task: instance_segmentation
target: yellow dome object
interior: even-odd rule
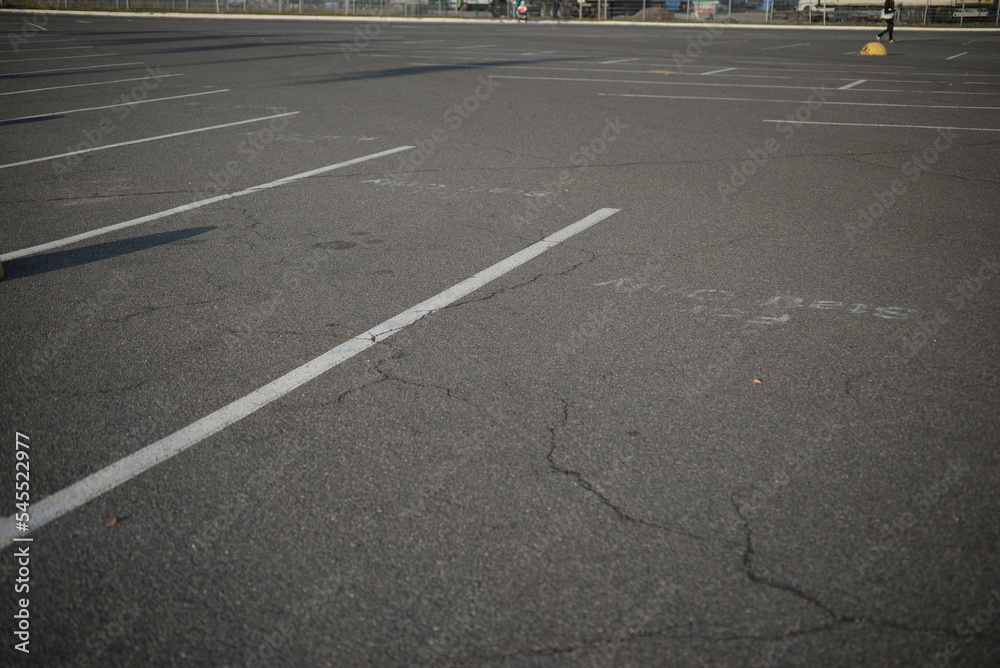
[[[869,42],[861,50],[859,55],[877,55],[882,56],[887,55],[887,51],[884,45],[878,42]]]

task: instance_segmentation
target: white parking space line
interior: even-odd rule
[[[613,208],[603,208],[426,300],[358,335],[237,400],[160,440],[96,472],[74,484],[38,502],[32,503],[31,529],[37,529],[184,451],[281,398],[368,348],[484,286],[619,211]],[[5,547],[24,534],[17,531],[13,516],[0,520],[0,547]]]
[[[597,93],[601,96],[689,100],[728,101],[763,103],[806,104],[816,104],[816,100],[762,99],[758,98],[701,96],[686,96],[643,94]],[[858,102],[834,101],[825,101],[823,105],[887,107],[938,109],[969,110],[1000,110],[1000,106],[970,106],[948,105],[934,105],[895,103]]]
[[[30,22],[26,22],[27,24],[32,26],[38,29],[43,31],[47,31],[48,29],[42,26],[40,26]]]
[[[702,73],[700,74],[704,76],[718,74],[722,73],[736,70],[738,68],[732,67],[720,69]]]
[[[602,61],[598,63],[602,65],[619,63],[626,62],[631,62],[639,59],[637,58],[626,58],[624,59],[610,60],[606,61]],[[522,54],[525,55],[530,55],[528,54]]]
[[[542,80],[555,81],[650,85],[703,86],[772,89],[810,90],[820,90],[833,91],[838,89],[818,86],[765,85],[757,84],[731,83],[716,83],[681,81],[660,81],[617,79],[527,76],[491,74],[490,77],[500,79]],[[870,93],[879,93],[883,92],[928,95],[961,95],[1000,96],[1000,93],[957,91],[891,89],[868,89],[855,89],[851,92]]]
[[[184,74],[165,74],[163,75],[154,75],[116,80],[65,85],[5,92],[0,92],[0,96],[22,94],[62,89],[92,86],[113,84],[125,82],[137,81],[141,81],[149,79],[156,79],[180,76]]]
[[[146,61],[137,61],[133,62],[96,65],[65,68],[61,68],[15,73],[0,74],[0,78],[9,77],[26,76],[59,72],[93,69],[130,66],[133,65],[143,65]]]
[[[868,80],[860,79],[845,85],[838,88],[838,90],[847,90],[866,82]]]
[[[16,51],[4,52],[4,54],[11,53],[21,53],[26,54],[43,53],[56,51],[91,49],[95,48],[91,45],[87,46],[56,47],[48,48],[23,48]]]
[[[796,47],[809,45],[811,43],[799,43],[795,44],[785,45],[773,47],[765,47],[760,50],[777,50]]]
[[[946,58],[945,60],[951,60],[962,56],[967,54],[969,52],[963,52]]]
[[[49,60],[72,59],[111,57],[117,56],[118,54],[113,53],[111,54],[88,54],[68,56],[60,56],[36,58],[5,60],[0,60],[0,63],[15,63]]]
[[[839,122],[828,122],[804,121],[781,119],[762,119],[762,122],[771,123],[790,123],[794,125],[800,125],[804,124],[815,125],[843,126],[862,127],[889,128],[924,129],[944,130],[967,131],[1000,132],[1000,128],[982,128],[943,126],[912,125],[896,124],[855,123]]]
[[[485,48],[493,48],[499,45],[491,45],[487,44],[485,45],[476,45],[468,46],[452,47],[453,49],[458,50],[472,49]]]
[[[0,119],[0,124],[5,124],[39,118],[56,117],[67,114],[112,108],[157,102],[214,94],[227,92],[231,89],[219,89],[217,90],[207,91],[189,94],[143,100],[137,100],[123,103],[93,107],[76,109],[5,119]]]
[[[807,90],[837,90],[813,86],[770,85],[735,83],[716,83],[681,81],[661,81],[587,78],[505,75],[491,74],[491,78],[504,79],[537,80],[577,82],[605,83],[651,85],[705,86],[720,87]],[[891,89],[864,89],[858,92],[892,92],[896,93],[915,92],[927,92],[925,91],[910,91]]]
[[[52,160],[77,155],[148,142],[191,134],[247,124],[288,116],[297,115],[300,111],[295,111],[269,116],[261,117],[240,121],[183,131],[151,137],[105,145],[54,155],[5,164],[0,164],[0,169],[8,168]]]
[[[412,146],[403,146],[301,173],[242,190],[201,200],[138,218],[111,225],[50,242],[0,255],[0,262],[7,261],[36,254],[69,245],[115,231],[154,221],[211,204],[281,186],[299,180],[395,153],[412,149]]]

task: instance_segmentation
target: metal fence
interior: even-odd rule
[[[626,20],[644,22],[697,21],[717,21],[747,23],[823,24],[834,25],[880,23],[881,4],[861,4],[864,0],[810,0],[527,0],[529,15],[532,19],[563,20]],[[368,16],[438,16],[505,19],[513,17],[516,0],[31,0],[16,2],[0,0],[0,7],[24,8],[231,13],[290,14]],[[956,25],[993,27],[1000,25],[999,0],[972,2],[965,0],[914,0],[913,4],[902,0],[897,3],[897,25]]]

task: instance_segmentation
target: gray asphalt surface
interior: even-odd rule
[[[6,533],[0,599],[5,666],[988,666],[1000,663],[998,231],[1000,34],[899,30],[886,58],[857,56],[875,30],[762,30],[693,26],[295,21],[53,16],[37,31],[20,15],[0,14],[6,49],[0,60],[0,255],[399,147],[413,148],[3,262],[0,503]],[[44,499],[221,409],[371,328],[606,206],[620,211],[166,460],[23,535],[14,531],[17,432],[30,438],[30,516]],[[30,655],[14,649],[21,598],[30,600]],[[16,593],[24,546],[30,550],[30,592]],[[12,164],[101,147],[75,156]]]

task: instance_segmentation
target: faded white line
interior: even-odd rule
[[[9,168],[46,161],[125,146],[148,142],[218,129],[246,124],[288,116],[296,115],[301,112],[295,111],[269,116],[261,117],[240,121],[183,131],[151,137],[105,145],[54,155],[5,164],[0,164],[0,169]]]
[[[43,31],[47,31],[47,28],[38,25],[30,22],[26,22],[27,24],[32,26],[38,29]]]
[[[377,158],[414,148],[410,146],[402,146],[396,148],[301,173],[235,192],[209,198],[120,223],[107,226],[65,238],[0,255],[0,262],[11,260],[40,253],[119,230],[150,222],[211,204],[281,186],[292,182]]]
[[[112,54],[90,54],[66,56],[35,58],[24,59],[0,60],[0,63],[29,62],[47,60],[70,59],[92,58],[99,57],[111,57],[119,55],[112,52]]]
[[[862,127],[893,128],[923,129],[946,130],[1000,132],[1000,128],[978,128],[966,127],[944,126],[911,125],[895,124],[855,123],[835,122],[824,122],[804,121],[781,119],[762,119],[762,122],[771,123],[790,123],[796,125],[804,124],[817,125],[843,126]]]
[[[639,59],[637,58],[626,58],[622,59],[603,61],[597,63],[602,65],[619,63],[625,62],[629,62],[634,61]],[[529,55],[527,54],[521,54],[524,55]]]
[[[12,73],[0,74],[0,78],[5,77],[27,76],[30,75],[69,71],[117,67],[136,65],[144,65],[145,61],[138,61],[134,62],[98,65],[90,66],[85,66],[66,68],[59,68],[36,71],[32,71],[17,73]]]
[[[847,90],[866,82],[867,80],[861,79],[845,85],[838,88],[838,90]]]
[[[817,90],[833,91],[838,89],[811,86],[768,85],[733,83],[716,83],[673,81],[655,81],[641,80],[558,77],[551,77],[507,75],[491,74],[491,78],[508,79],[538,80],[603,83],[657,85],[702,86],[774,89]],[[875,89],[868,88],[852,90],[852,92],[866,93],[885,92],[914,94],[998,96],[1000,93],[982,93],[962,91],[920,90],[888,89]],[[445,67],[454,67],[454,65],[445,65]]]
[[[91,86],[112,84],[135,81],[143,81],[149,79],[158,79],[179,76],[183,76],[183,74],[167,74],[163,75],[156,75],[115,80],[58,86],[4,92],[0,93],[1,96],[30,93],[62,89]]]
[[[133,101],[117,104],[75,109],[15,118],[0,119],[0,124],[3,124],[39,118],[57,117],[66,114],[97,110],[163,101],[186,98],[205,95],[229,92],[230,89],[219,89],[217,90],[174,96]]]
[[[23,48],[17,51],[12,51],[8,53],[18,53],[29,54],[50,52],[54,51],[71,50],[91,49],[95,47],[91,45],[85,46],[60,47],[42,48]],[[4,52],[5,56],[8,52]],[[37,45],[37,42],[32,43]]]
[[[796,44],[784,45],[780,46],[763,48],[760,50],[776,50],[796,47],[799,46],[805,46],[811,43],[798,43]]]
[[[654,81],[642,80],[559,77],[550,77],[515,75],[507,75],[491,74],[491,78],[506,79],[537,80],[578,82],[629,84],[656,85],[699,86],[774,89],[813,90],[835,90],[812,86],[767,85],[735,83],[718,83],[675,81]],[[898,93],[907,91],[892,89],[865,89],[860,92],[894,92]]]
[[[32,504],[30,527],[35,530],[125,483],[155,466],[175,456],[290,393],[361,352],[410,325],[442,309],[619,211],[613,208],[603,208],[578,221],[358,335],[267,384],[164,438],[100,470],[56,493]],[[27,534],[16,530],[15,518],[11,516],[0,520],[0,547],[7,547],[18,537]]]
[[[736,70],[738,68],[732,67],[727,68],[719,69],[707,72],[702,73],[700,74],[704,76],[717,74]]]
[[[969,52],[963,52],[946,58],[945,60],[951,60],[967,54]]]
[[[815,103],[815,100],[760,99],[755,98],[705,96],[687,96],[640,94],[598,93],[599,96],[608,96],[665,99],[692,100],[727,101],[773,103],[804,104]],[[915,108],[944,109],[973,110],[1000,110],[1000,106],[968,106],[946,105],[928,105],[896,103],[851,102],[839,101],[825,101],[823,105],[862,106]]]

